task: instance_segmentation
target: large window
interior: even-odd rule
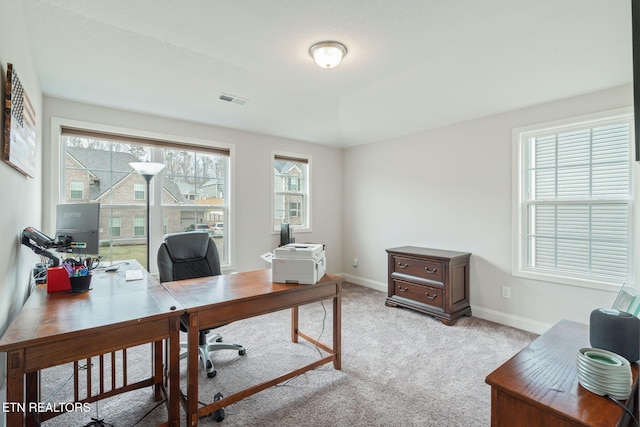
[[[126,259],[136,259],[146,268],[146,246],[148,232],[152,244],[159,244],[164,234],[197,230],[223,222],[228,224],[215,233],[211,233],[218,248],[222,265],[229,265],[229,149],[212,148],[186,143],[94,132],[63,126],[61,134],[62,161],[60,203],[98,201],[101,205],[100,255],[107,261]],[[146,180],[134,171],[129,162],[150,161],[165,163],[165,168],[151,180],[148,195]],[[150,250],[152,271],[156,269],[155,249]],[[147,200],[150,206],[150,226],[146,222]]]
[[[631,236],[632,198],[630,160],[631,116],[624,115],[611,118],[601,118],[572,124],[535,129],[519,130],[515,132],[521,186],[518,195],[518,250],[516,274],[551,280],[564,283],[595,286],[599,283],[621,284],[632,279],[632,245]]]
[[[274,231],[279,231],[282,223],[287,223],[298,231],[310,229],[310,208],[309,181],[310,157],[273,153],[273,215],[272,222]]]

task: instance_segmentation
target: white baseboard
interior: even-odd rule
[[[510,314],[472,305],[472,316],[498,323],[515,328],[538,334],[542,334],[552,327],[553,325],[526,318],[521,317]]]
[[[530,319],[477,306],[472,305],[472,315],[479,318],[537,334],[542,334],[554,325],[552,325]],[[344,273],[339,273],[346,281],[386,293],[388,290],[387,283],[375,281]]]
[[[386,282],[379,282],[344,273],[340,273],[340,276],[344,277],[346,281],[352,283],[366,287],[376,290],[386,292],[388,291],[388,286]]]

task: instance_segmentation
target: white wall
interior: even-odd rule
[[[40,124],[42,113],[42,96],[33,59],[22,7],[19,0],[1,0],[0,5],[0,45],[1,99],[4,106],[7,63],[13,64],[35,110],[37,125],[37,133],[36,170],[34,179],[27,177],[0,160],[0,179],[3,204],[0,214],[0,235],[2,239],[0,246],[0,337],[13,317],[19,311],[27,294],[31,270],[39,259],[30,249],[21,245],[19,235],[26,226],[40,227],[42,210],[41,195],[42,130]],[[0,384],[4,383],[6,372],[5,353],[0,353]],[[0,116],[4,122],[4,107]],[[4,135],[2,131],[0,142]]]
[[[630,85],[592,94],[458,124],[383,142],[345,150],[344,163],[345,172],[344,237],[345,272],[349,280],[386,291],[387,262],[385,248],[410,245],[471,252],[471,302],[474,315],[540,333],[562,318],[588,323],[589,315],[594,308],[610,306],[615,298],[616,292],[581,288],[513,277],[511,273],[512,209],[512,129],[519,127],[602,111],[632,106],[632,89]],[[512,299],[501,299],[501,286],[511,286]],[[634,162],[636,194],[640,185],[640,166]],[[636,243],[640,222],[640,210],[636,206],[634,214],[636,226]],[[352,257],[360,259],[358,268],[351,267]]]
[[[272,150],[312,156],[311,184],[312,188],[312,233],[296,233],[296,240],[326,243],[328,272],[342,272],[342,210],[340,206],[343,198],[342,181],[342,150],[334,148],[229,129],[100,107],[53,98],[44,97],[44,120],[43,127],[45,135],[51,135],[51,118],[60,118],[120,127],[147,132],[235,145],[234,163],[235,167],[234,179],[235,219],[233,261],[235,270],[244,271],[264,268],[268,266],[259,256],[279,245],[279,234],[271,234],[271,183],[273,176],[271,157]],[[47,230],[52,228],[50,207],[56,204],[55,192],[51,191],[54,175],[44,183],[44,226]],[[54,144],[46,144],[43,155],[48,159],[55,157],[51,151]],[[46,161],[43,167],[45,176],[51,176],[52,165]]]

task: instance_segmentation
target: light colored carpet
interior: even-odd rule
[[[407,309],[384,306],[385,293],[346,283],[343,288],[342,323],[343,363],[340,372],[328,364],[227,407],[225,420],[219,423],[207,416],[199,421],[202,426],[440,426],[490,426],[490,387],[483,382],[487,375],[534,339],[536,335],[472,317],[461,318],[454,326],[445,326],[433,318]],[[318,349],[303,340],[297,344],[290,343],[290,310],[280,312],[232,323],[216,330],[224,335],[224,341],[242,343],[248,352],[242,358],[234,351],[221,351],[212,354],[219,374],[211,380],[201,371],[199,401],[209,403],[217,391],[227,395],[294,369],[319,357]],[[166,408],[153,401],[150,388],[99,401],[88,413],[77,412],[65,414],[46,422],[44,426],[84,426],[95,416],[115,426],[151,426],[166,419]],[[300,330],[331,344],[331,302],[300,307]],[[72,394],[71,366],[65,365],[44,371],[42,401],[66,402]],[[137,356],[128,367],[129,378],[142,378],[149,366],[150,349],[147,345],[130,350]],[[186,360],[181,365],[183,377],[186,373]],[[185,424],[183,411],[181,422]]]

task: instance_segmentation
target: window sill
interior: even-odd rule
[[[624,282],[616,283],[585,279],[573,278],[551,274],[548,274],[523,270],[513,271],[512,275],[516,277],[547,282],[583,288],[601,290],[612,292],[618,292],[623,284],[632,285],[634,284],[631,282]]]

